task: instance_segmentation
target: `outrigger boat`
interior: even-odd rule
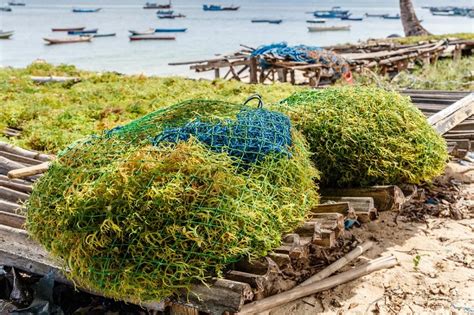
[[[105,33],[101,34],[94,34],[93,36],[94,38],[103,37],[112,37],[116,36],[116,33]]]
[[[175,29],[171,28],[169,29],[158,28],[154,30],[156,33],[167,32],[186,32],[187,28],[173,28]]]
[[[133,35],[151,35],[155,33],[155,29],[149,28],[151,29],[149,29],[145,31],[141,31],[129,30],[129,32]]]
[[[315,20],[306,20],[307,23],[315,24],[319,24],[326,23],[326,20],[322,19],[319,19]]]
[[[72,12],[77,13],[92,13],[99,12],[102,8],[89,9],[83,8],[74,8],[73,7]]]
[[[130,36],[129,37],[130,41],[147,40],[174,40],[177,38],[173,37],[160,36],[152,35],[132,35]]]
[[[11,1],[7,3],[9,4],[7,5],[12,6],[26,6],[26,3],[13,1]]]
[[[92,38],[92,36],[81,36],[77,37],[59,38],[56,39],[52,38],[43,38],[49,45],[58,44],[80,43],[83,42],[90,42]]]
[[[170,0],[168,4],[161,4],[146,2],[146,3],[143,7],[143,9],[170,9],[172,7],[171,2],[171,0]]]
[[[98,29],[96,28],[94,29],[85,30],[73,31],[67,31],[68,35],[82,35],[93,34],[97,33]]]
[[[181,14],[178,14],[174,15],[158,15],[157,17],[160,19],[171,19],[180,18],[184,18],[187,16],[182,14]]]
[[[350,25],[342,25],[340,26],[309,26],[308,29],[309,32],[315,32],[334,31],[349,31],[351,27]]]
[[[70,27],[68,28],[52,28],[52,31],[55,32],[63,32],[78,31],[82,31],[86,28],[84,27]]]
[[[158,15],[171,15],[175,12],[172,10],[160,10],[155,13]]]
[[[250,21],[253,23],[263,23],[278,24],[282,23],[283,20],[279,19],[271,20],[273,19],[254,19]]]
[[[365,16],[368,17],[375,17],[382,18],[386,16],[389,16],[389,14],[375,14],[365,13]]]
[[[220,5],[210,5],[204,4],[203,6],[203,10],[206,11],[236,11],[241,7],[237,6],[230,6],[224,7]]]
[[[384,19],[398,19],[396,20],[400,19],[400,16],[401,15],[397,14],[393,16],[389,15],[388,15],[381,17]]]
[[[1,31],[0,29],[0,39],[9,39],[14,33],[14,31]]]

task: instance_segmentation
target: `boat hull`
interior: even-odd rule
[[[144,35],[133,35],[129,36],[130,41],[150,40],[173,40],[177,39],[175,37],[167,36],[162,36]]]
[[[159,28],[155,29],[155,32],[158,33],[171,33],[182,32],[186,32],[187,28],[175,29],[160,29]]]
[[[67,32],[82,31],[86,28],[84,27],[75,27],[71,28],[52,28],[52,31],[55,32]]]
[[[0,39],[9,39],[14,33],[14,31],[6,31],[4,32],[0,32]]]
[[[44,39],[49,45],[64,44],[81,43],[86,42],[90,42],[92,38],[92,36],[82,36],[78,38],[68,38],[60,39],[44,38]]]
[[[278,24],[282,23],[283,20],[271,20],[261,19],[261,20],[259,19],[255,19],[250,21],[253,23],[265,23],[274,24]]]
[[[311,32],[316,32],[335,31],[350,31],[350,26],[348,25],[344,26],[334,26],[322,27],[324,26],[319,27],[313,26],[315,27],[308,27],[308,31]]]

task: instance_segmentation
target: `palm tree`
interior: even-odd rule
[[[405,36],[411,36],[428,35],[430,34],[421,24],[417,17],[411,0],[400,0],[400,9],[401,19],[405,34]]]

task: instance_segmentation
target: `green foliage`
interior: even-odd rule
[[[446,144],[443,138],[437,134],[420,111],[408,99],[397,93],[371,87],[342,87],[308,91],[297,93],[282,101],[278,108],[290,116],[296,128],[304,134],[310,146],[310,151],[314,154],[312,158],[321,175],[321,184],[328,186],[365,186],[379,184],[417,183],[428,181],[443,172],[447,158]]]
[[[150,138],[159,134],[167,127],[198,119],[234,118],[242,106],[221,102],[189,101],[150,114],[119,129],[78,142],[63,152],[43,177],[38,181],[28,202],[27,228],[31,235],[55,255],[63,259],[72,279],[82,286],[99,291],[109,297],[120,298],[126,297],[136,302],[164,298],[172,294],[185,293],[192,283],[203,281],[222,273],[226,265],[245,257],[254,258],[263,256],[280,244],[282,234],[295,228],[318,201],[315,184],[318,174],[312,165],[304,138],[296,130],[292,131],[291,157],[272,154],[246,168],[241,168],[237,159],[224,152],[214,152],[194,138],[176,143],[161,143],[157,146],[150,146]]]
[[[98,73],[79,71],[73,66],[54,66],[44,63],[35,63],[25,69],[0,68],[0,129],[10,127],[23,129],[22,136],[18,139],[10,139],[16,144],[27,148],[55,154],[72,142],[93,133],[112,128],[118,124],[123,124],[170,104],[176,103],[187,99],[215,99],[240,103],[253,93],[260,93],[267,102],[275,102],[300,89],[289,84],[278,84],[270,86],[245,84],[240,82],[196,80],[173,77],[164,78],[139,76],[125,76],[115,73]],[[82,81],[76,84],[64,83],[34,84],[29,75],[48,76],[46,75],[78,76]]]

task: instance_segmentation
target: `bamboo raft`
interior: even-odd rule
[[[251,263],[244,261],[232,265],[222,278],[212,280],[209,285],[197,284],[192,288],[191,294],[183,294],[172,297],[168,300],[146,303],[142,306],[152,310],[161,310],[170,309],[173,314],[197,314],[201,312],[213,314],[234,313],[249,314],[256,310],[280,303],[289,297],[297,297],[306,292],[328,288],[327,282],[338,283],[336,278],[344,274],[344,278],[351,279],[354,275],[345,273],[325,279],[338,269],[331,269],[353,253],[345,254],[354,247],[354,241],[345,234],[345,222],[356,219],[363,224],[377,219],[378,211],[398,211],[416,192],[416,187],[408,185],[402,189],[396,186],[376,186],[367,188],[325,189],[321,190],[321,204],[313,209],[307,221],[290,234],[284,235],[282,244],[266,257]],[[40,175],[31,170],[51,161],[54,157],[26,150],[4,143],[0,143],[0,265],[10,266],[33,274],[42,275],[52,272],[57,282],[71,284],[60,267],[63,263],[50,257],[41,246],[29,238],[24,228],[25,217],[22,203],[27,200],[32,190],[32,184]],[[447,139],[451,152],[469,152],[474,135],[474,94],[462,92],[428,91],[405,90],[400,92],[411,97],[413,101],[427,117],[430,123]],[[21,131],[6,130],[5,133],[12,137],[18,136]],[[23,179],[11,179],[23,172]],[[300,287],[310,283],[311,287]],[[99,296],[97,292],[89,292]],[[25,168],[30,171],[25,173]]]
[[[242,45],[243,49],[231,54],[226,54],[216,58],[182,62],[169,63],[174,66],[187,65],[197,73],[214,71],[214,77],[251,83],[261,83],[288,82],[292,84],[303,84],[313,86],[328,84],[335,80],[334,72],[327,64],[289,61],[274,55],[260,55],[259,58],[264,60],[266,67],[262,67],[252,55],[255,48]],[[382,74],[391,73],[397,73],[410,67],[415,63],[426,64],[435,63],[440,57],[457,59],[464,55],[470,54],[474,46],[474,41],[470,40],[446,39],[442,40],[406,45],[401,45],[392,41],[373,41],[351,45],[342,45],[323,47],[325,49],[336,53],[346,59],[352,71],[359,72],[365,69],[376,70]],[[222,70],[225,74],[222,77]]]

